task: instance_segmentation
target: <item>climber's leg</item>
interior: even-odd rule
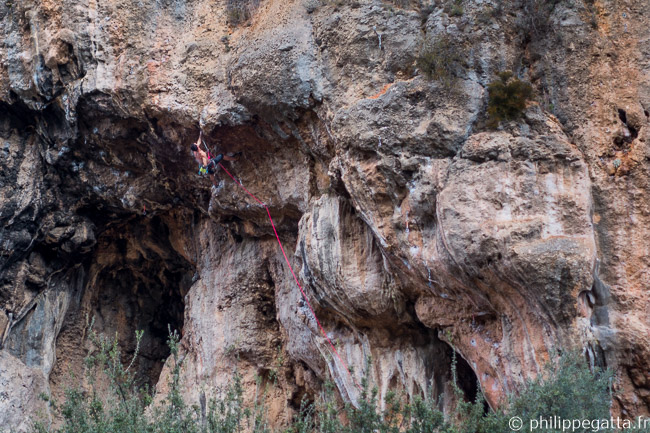
[[[236,161],[238,160],[240,155],[241,155],[241,152],[237,152],[239,153],[229,154],[223,155],[223,159],[227,161]]]
[[[211,159],[211,165],[213,165],[216,167],[221,160],[224,159],[224,155],[222,154],[220,154],[215,157]]]

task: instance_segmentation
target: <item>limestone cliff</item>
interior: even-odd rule
[[[614,410],[628,416],[650,413],[650,127],[650,10],[644,2],[629,0],[472,0],[454,1],[206,0],[8,0],[0,3],[0,341],[0,425],[25,430],[29,415],[45,410],[39,392],[61,396],[71,371],[81,375],[89,320],[101,332],[118,335],[127,352],[135,350],[134,330],[145,330],[138,371],[161,389],[166,385],[167,326],[182,330],[183,382],[189,398],[227,382],[237,367],[251,388],[256,376],[279,378],[270,398],[275,423],[286,421],[304,396],[312,396],[330,376],[343,399],[356,400],[359,390],[322,336],[285,263],[264,208],[221,171],[217,188],[198,176],[188,148],[203,129],[208,145],[223,152],[241,152],[240,160],[224,164],[243,185],[268,205],[287,253],[324,328],[357,378],[368,373],[384,394],[390,387],[445,397],[452,349],[466,361],[460,368],[469,394],[477,378],[491,405],[535,375],[560,350],[578,347],[592,363],[613,367],[619,392]],[[497,131],[486,128],[487,85],[506,68],[533,84],[536,96],[521,120],[503,123]],[[452,84],[426,78],[415,62],[427,44],[445,37],[462,56]]]

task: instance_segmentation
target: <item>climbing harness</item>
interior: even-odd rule
[[[327,334],[316,315],[312,307],[304,290],[295,274],[281,242],[275,226],[269,209],[266,204],[260,200],[243,186],[241,182],[236,179],[221,163],[217,164],[223,169],[226,174],[250,196],[258,203],[265,208],[277,241],[285,260],[306,304],[315,320],[322,334],[330,346],[336,356],[345,369],[357,388],[362,389],[345,362],[343,360],[335,346]]]
[[[211,152],[209,148],[205,142],[202,136],[202,131],[200,131],[200,140],[206,150],[209,161],[210,161],[207,166],[200,164],[199,165],[198,175],[203,175],[210,174],[210,166],[214,166],[216,169],[216,165],[223,159],[223,155],[220,154],[213,158]]]

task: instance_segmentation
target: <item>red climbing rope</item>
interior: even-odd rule
[[[296,283],[300,290],[301,294],[313,316],[321,332],[329,344],[339,360],[346,370],[356,386],[361,389],[348,367],[339,354],[335,346],[330,339],[327,334],[316,315],[297,277],[296,276],[283,247],[271,216],[269,208],[265,204],[249,191],[220,163],[218,164],[230,178],[242,188],[245,192],[266,209],[270,221],[276,238],[286,262]]]

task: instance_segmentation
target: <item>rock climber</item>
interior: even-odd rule
[[[239,159],[235,156],[220,154],[213,158],[211,157],[210,153],[201,149],[201,144],[202,136],[200,135],[196,142],[191,144],[191,150],[195,160],[199,165],[199,174],[201,175],[208,174],[214,186],[218,185],[216,181],[215,173],[221,160],[232,161]]]

